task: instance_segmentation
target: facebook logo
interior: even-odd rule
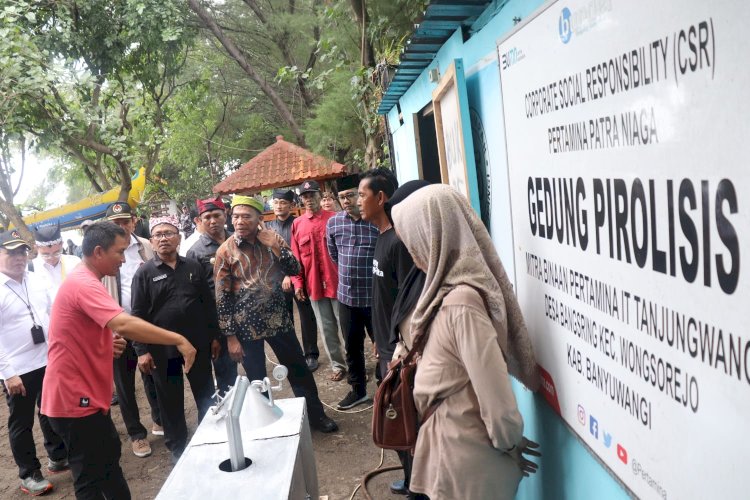
[[[598,438],[598,421],[592,416],[590,416],[589,426],[590,430],[590,432],[597,440]]]

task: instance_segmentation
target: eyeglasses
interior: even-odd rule
[[[354,199],[358,194],[357,192],[350,192],[352,193],[344,194],[339,194],[338,198],[341,201]]]
[[[152,238],[156,240],[167,239],[171,238],[175,236],[180,233],[173,231],[166,231],[168,232],[164,232],[156,233],[152,234]]]
[[[250,221],[254,216],[251,214],[233,214],[230,218],[234,221],[239,220],[246,221]]]
[[[59,258],[62,254],[62,251],[57,251],[50,254],[42,254],[40,251],[39,256],[44,260],[51,260]]]

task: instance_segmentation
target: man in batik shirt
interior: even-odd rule
[[[295,334],[293,320],[288,311],[282,285],[284,277],[299,274],[300,265],[281,236],[261,225],[262,203],[249,196],[235,196],[232,203],[231,221],[236,231],[221,246],[215,256],[214,276],[219,322],[223,334],[227,339],[229,355],[233,360],[242,364],[250,380],[262,380],[266,375],[264,341],[270,346],[280,363],[289,368],[289,381],[296,396],[305,397],[311,426],[323,432],[334,432],[339,428],[334,421],[325,415],[314,378],[307,367],[303,353]]]

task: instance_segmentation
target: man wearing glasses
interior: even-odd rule
[[[293,316],[293,302],[297,302],[301,331],[302,345],[305,356],[306,363],[310,371],[314,372],[318,367],[319,350],[317,344],[317,329],[315,316],[310,301],[306,299],[300,300],[294,296],[294,289],[291,277],[285,276],[282,285],[289,313]],[[294,193],[290,190],[277,190],[273,191],[273,207],[275,219],[266,223],[266,227],[280,234],[286,243],[291,247],[292,225],[296,217],[290,214],[294,203]]]
[[[372,335],[371,313],[372,297],[372,272],[374,251],[379,232],[376,226],[362,219],[357,203],[359,179],[358,173],[336,180],[338,198],[343,210],[328,220],[326,228],[326,239],[328,251],[333,262],[337,264],[339,277],[337,291],[340,326],[344,337],[349,383],[352,389],[337,406],[342,411],[368,402],[364,349],[365,329]]]
[[[105,276],[102,280],[109,293],[127,313],[131,315],[131,284],[136,271],[145,262],[151,259],[154,255],[153,249],[149,241],[134,234],[136,223],[136,219],[128,203],[116,202],[109,206],[106,215],[107,219],[125,230],[129,244],[125,251],[125,261],[114,276]],[[114,380],[121,413],[130,439],[134,455],[141,458],[151,455],[152,451],[147,438],[147,431],[140,421],[140,416],[135,394],[135,375],[137,368],[137,357],[130,341],[128,341],[125,351],[121,357],[114,362]],[[156,390],[151,375],[141,373],[146,395],[150,405],[153,425],[152,430],[153,435],[164,435],[156,395]]]
[[[202,420],[210,407],[214,386],[211,371],[211,343],[220,337],[214,297],[209,284],[207,270],[196,260],[179,256],[178,249],[181,239],[178,229],[180,221],[173,215],[151,217],[149,222],[152,242],[156,255],[137,270],[132,285],[132,314],[159,327],[179,333],[189,340],[197,351],[193,366],[187,375],[198,412],[198,421]],[[172,454],[172,462],[176,463],[187,445],[188,433],[184,410],[183,358],[174,346],[134,343],[133,347],[138,355],[138,365],[142,372],[153,376],[156,388],[159,407],[165,434],[165,444]]]
[[[70,271],[71,271],[82,261],[78,257],[71,255],[64,255],[62,252],[63,242],[59,225],[47,226],[37,229],[34,234],[38,255],[32,262],[29,269],[35,272],[49,284],[53,300],[62,282]]]
[[[47,335],[51,305],[50,289],[36,273],[26,273],[26,266],[29,247],[16,230],[0,233],[0,333],[0,374],[9,410],[8,431],[12,455],[18,467],[22,491],[35,496],[51,490],[53,486],[42,474],[32,430],[34,421],[35,407],[39,407],[47,361]],[[49,457],[47,467],[50,474],[68,470],[67,452],[62,440],[52,429],[46,416],[39,414],[39,421],[44,439],[45,448]]]

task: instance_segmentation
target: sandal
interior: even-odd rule
[[[345,371],[341,370],[337,371],[335,371],[330,375],[329,380],[337,382],[343,380],[345,376]]]

